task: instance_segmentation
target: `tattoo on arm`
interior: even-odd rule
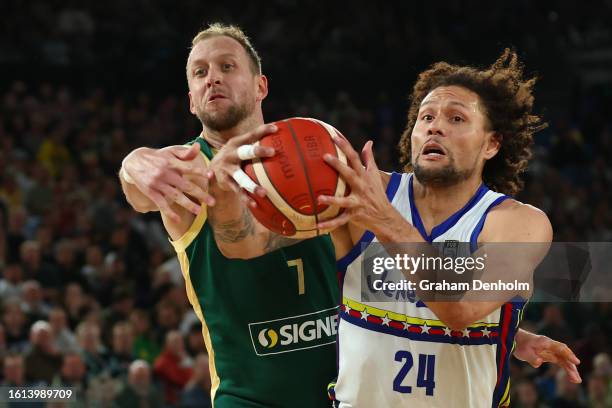
[[[252,215],[249,210],[245,208],[240,218],[223,222],[216,222],[212,216],[209,220],[213,228],[214,235],[219,241],[229,243],[235,243],[241,241],[250,235],[253,235],[255,227]]]
[[[219,222],[212,212],[209,218],[216,240],[220,242],[231,244],[235,244],[255,235],[256,226],[251,212],[246,208],[244,208],[242,215],[238,218],[232,220]],[[268,253],[284,247],[290,246],[302,240],[291,238],[266,230],[268,232],[263,236],[264,253]]]
[[[264,249],[265,253],[268,253],[274,251],[283,247],[289,246],[301,241],[297,239],[286,237],[282,235],[273,232],[269,232],[266,243]]]

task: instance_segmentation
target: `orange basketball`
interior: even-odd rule
[[[296,238],[309,238],[321,234],[316,226],[318,222],[337,216],[340,211],[339,207],[318,204],[318,196],[325,195],[342,197],[349,193],[344,181],[335,170],[324,162],[323,155],[327,153],[334,155],[346,164],[346,156],[335,144],[331,138],[333,134],[343,137],[334,127],[319,120],[307,118],[292,118],[275,123],[279,130],[262,138],[257,144],[273,147],[276,154],[271,158],[255,159],[244,163],[244,170],[254,181],[266,189],[268,195],[264,198],[249,194],[258,203],[257,207],[251,210],[256,219],[269,229],[280,234]]]

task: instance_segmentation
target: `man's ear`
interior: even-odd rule
[[[268,93],[268,81],[266,76],[264,75],[259,75],[257,81],[256,99],[258,102],[263,101],[266,97]]]
[[[188,94],[189,100],[189,109],[192,114],[196,115],[196,111],[194,102],[193,101],[192,93],[189,90]]]
[[[495,132],[490,132],[486,137],[485,146],[484,157],[487,161],[491,159],[499,152],[504,137],[500,134]]]

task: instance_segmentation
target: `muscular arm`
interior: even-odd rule
[[[246,259],[251,259],[290,245],[300,242],[300,240],[286,237],[275,233],[267,229],[255,219],[244,200],[240,198],[240,195],[232,191],[221,191],[211,186],[211,192],[217,200],[217,204],[209,209],[209,222],[212,228],[217,245],[222,254],[227,258]]]
[[[481,280],[494,282],[500,277],[506,278],[521,270],[522,276],[530,275],[545,255],[543,251],[552,238],[552,228],[548,219],[544,213],[533,207],[509,199],[490,212],[481,234],[481,241],[488,244],[503,243],[515,243],[534,244],[525,248],[531,251],[527,254],[518,255],[499,247],[483,245],[474,255],[476,257],[486,252],[488,256],[485,270]],[[483,300],[476,297],[476,292],[467,292],[461,301],[444,301],[432,300],[432,292],[427,293],[417,289],[417,295],[424,300],[427,305],[450,329],[461,330],[485,317],[509,300],[503,293],[496,294],[494,299]],[[393,214],[394,221],[382,226],[376,234],[378,239],[384,243],[424,242],[416,230],[398,214]],[[417,281],[425,277],[418,270],[415,275],[410,275],[410,279]],[[437,252],[432,247],[431,256],[437,256]]]
[[[374,159],[371,142],[366,143],[362,151],[363,166],[359,156],[346,140],[336,139],[336,143],[346,155],[349,164],[344,164],[329,155],[325,160],[339,172],[351,188],[351,196],[344,198],[322,197],[321,203],[338,205],[346,211],[336,219],[320,223],[319,228],[333,229],[346,223],[372,231],[380,242],[392,244],[413,243],[410,247],[403,245],[388,245],[386,249],[389,255],[407,255],[414,258],[440,256],[435,248],[424,240],[419,233],[389,202]],[[541,245],[528,245],[527,251],[518,256],[493,245],[480,248],[473,256],[478,256],[486,250],[487,257],[481,279],[486,282],[494,282],[498,278],[530,275],[546,254],[552,235],[552,228],[546,214],[535,208],[510,199],[496,206],[489,214],[481,234],[481,243],[537,243]],[[486,316],[518,293],[506,292],[497,294],[496,298],[483,299],[479,292],[468,290],[459,302],[456,298],[443,297],[441,293],[424,292],[420,286],[420,281],[436,277],[438,271],[442,277],[443,271],[421,270],[411,271],[407,278],[416,284],[417,294],[438,317],[449,327],[456,330],[463,329]]]
[[[131,179],[132,183],[127,181],[123,166],[119,172],[119,177],[122,189],[123,192],[127,201],[136,212],[144,213],[154,211],[158,211],[157,205],[149,198],[135,185]]]
[[[202,203],[213,204],[211,197],[207,195],[206,163],[200,152],[198,143],[190,147],[182,146],[172,146],[161,149],[154,149],[143,147],[134,150],[123,160],[119,175],[120,182],[127,201],[137,212],[162,211],[171,219],[176,222],[180,221],[180,215],[172,209],[174,202],[194,215],[199,213]]]

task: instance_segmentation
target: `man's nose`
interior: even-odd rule
[[[221,84],[222,77],[221,72],[215,69],[211,69],[207,78],[207,85],[208,87],[212,87],[213,85],[217,85]]]
[[[442,126],[441,125],[441,118],[437,117],[435,119],[431,121],[428,125],[427,134],[430,135],[437,135],[444,136],[444,131]]]

